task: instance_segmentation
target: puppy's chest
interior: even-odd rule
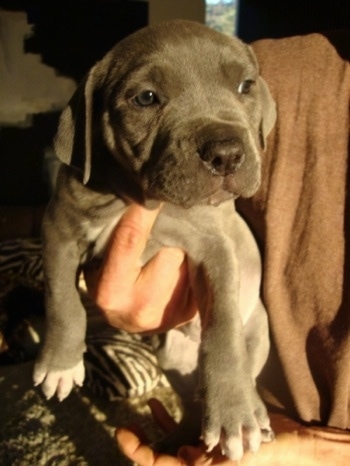
[[[104,219],[85,219],[81,224],[83,232],[81,239],[81,249],[82,253],[81,262],[85,263],[95,258],[103,258],[108,244],[119,221],[127,209],[126,205],[116,212],[111,216],[107,215]],[[157,251],[161,246],[178,245],[179,247],[182,243],[177,236],[169,234],[165,236],[157,221],[151,232],[143,255],[140,259],[140,263],[143,264],[149,260]]]
[[[222,215],[219,215],[219,209],[213,208],[209,209],[209,213],[217,215],[208,215],[208,209],[201,207],[196,207],[184,210],[176,207],[165,204],[163,207],[154,224],[144,252],[140,260],[141,263],[145,263],[163,246],[178,247],[183,249],[190,256],[196,253],[197,249],[201,248],[203,241],[206,243],[216,237],[218,242],[220,242],[220,237],[224,232],[221,223]],[[99,218],[86,218],[82,221],[81,226],[83,230],[82,241],[82,253],[81,262],[84,263],[94,258],[102,258],[104,254],[109,241],[117,225],[127,208],[125,205],[119,207],[111,213],[110,210],[107,215],[100,215]],[[234,211],[230,211],[230,217],[234,215]],[[107,213],[100,211],[100,214]]]

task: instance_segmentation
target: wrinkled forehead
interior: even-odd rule
[[[218,79],[217,74],[233,78],[238,77],[255,76],[258,71],[256,62],[253,55],[250,50],[245,44],[230,38],[226,41],[222,41],[218,43],[206,37],[193,38],[181,41],[160,44],[159,49],[149,56],[149,62],[159,68],[170,68],[180,74],[185,72],[190,73],[197,77],[204,76],[209,79],[211,75],[213,79]]]
[[[154,81],[163,83],[169,79],[174,80],[195,80],[204,79],[214,81],[223,77],[232,80],[255,79],[258,72],[258,68],[254,55],[248,46],[237,39],[220,34],[215,31],[207,31],[209,34],[200,34],[192,33],[174,35],[174,33],[153,35],[150,31],[142,37],[135,36],[130,40],[120,44],[114,51],[114,59],[110,64],[110,74],[114,80],[122,76],[124,80],[129,78]]]

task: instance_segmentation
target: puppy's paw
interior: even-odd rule
[[[219,444],[223,455],[234,461],[239,461],[242,457],[245,451],[249,451],[254,452],[258,451],[262,442],[269,442],[275,438],[270,426],[270,421],[265,407],[257,394],[252,392],[250,397],[245,394],[235,399],[220,396],[215,400],[210,401],[205,411],[202,437],[208,451],[210,451]]]
[[[49,399],[56,394],[60,401],[64,400],[70,393],[74,385],[82,386],[85,375],[85,370],[83,360],[80,360],[75,366],[69,369],[61,370],[44,370],[38,365],[35,366],[33,377],[34,383],[35,386],[42,385],[42,390],[46,398]]]

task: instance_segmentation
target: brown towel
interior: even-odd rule
[[[316,422],[342,428],[350,428],[350,210],[348,162],[349,140],[350,65],[345,56],[350,58],[350,31],[331,40],[320,33],[275,40],[262,40],[253,44],[264,76],[277,103],[278,119],[276,127],[269,139],[269,146],[264,158],[264,170],[263,185],[253,201],[242,201],[242,208],[262,246],[264,264],[263,295],[268,310],[277,363],[272,357],[267,367],[263,382],[272,394],[295,415],[308,422]],[[331,42],[349,46],[338,50]]]

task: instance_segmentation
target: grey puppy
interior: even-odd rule
[[[34,382],[41,385],[48,398],[56,393],[60,399],[66,397],[74,384],[81,384],[84,378],[83,353],[85,349],[86,315],[75,286],[81,265],[103,253],[109,237],[120,217],[130,203],[135,202],[150,208],[164,202],[152,232],[143,260],[148,260],[162,245],[182,247],[188,255],[192,285],[200,308],[201,321],[192,323],[181,331],[170,332],[158,345],[160,361],[184,399],[186,408],[193,402],[190,416],[185,414],[179,429],[161,448],[195,440],[201,434],[209,451],[218,444],[230,459],[239,459],[245,449],[257,450],[262,442],[272,438],[267,411],[256,390],[255,379],[264,364],[269,347],[267,316],[259,297],[260,277],[260,260],[256,244],[246,224],[235,211],[234,200],[237,196],[249,197],[255,193],[260,183],[260,152],[265,146],[265,140],[275,121],[275,107],[267,86],[259,74],[257,62],[250,47],[240,41],[193,22],[177,20],[143,29],[123,40],[91,69],[62,114],[54,148],[62,163],[55,193],[44,218],[43,231],[47,319],[46,336],[35,367]]]

